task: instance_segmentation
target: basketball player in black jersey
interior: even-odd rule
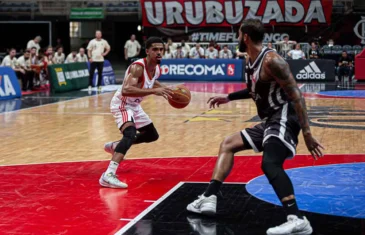
[[[205,192],[196,200],[187,206],[187,210],[197,213],[212,215],[216,213],[217,196],[221,185],[228,175],[233,165],[234,153],[252,148],[255,152],[263,152],[263,157],[261,167],[281,202],[287,214],[287,222],[279,226],[267,230],[267,234],[273,235],[286,234],[312,234],[312,228],[309,222],[300,212],[297,205],[291,180],[283,169],[283,164],[286,159],[294,157],[298,140],[298,136],[301,129],[307,148],[315,159],[323,156],[321,151],[322,145],[311,135],[305,101],[295,81],[288,65],[284,59],[271,49],[264,47],[262,43],[265,31],[263,25],[259,20],[250,19],[244,21],[240,27],[239,34],[240,51],[248,53],[248,59],[246,75],[247,83],[247,89],[232,93],[225,97],[214,97],[209,99],[210,108],[235,100],[252,98],[256,104],[259,117],[264,121],[262,123],[229,136],[221,143],[218,157],[211,181]]]

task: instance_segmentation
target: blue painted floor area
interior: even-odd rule
[[[321,91],[317,94],[328,96],[341,97],[364,98],[365,98],[365,90],[339,90],[335,91]]]
[[[290,169],[286,171],[293,183],[298,205],[301,210],[311,212],[323,214],[356,218],[365,218],[365,163],[357,163],[355,164],[341,164],[320,166]],[[264,175],[252,180],[246,187],[248,192],[252,195],[264,201],[278,205],[282,205],[281,204],[266,177]]]

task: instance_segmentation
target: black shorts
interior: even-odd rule
[[[296,147],[298,143],[298,136],[301,130],[297,116],[291,104],[286,103],[279,109],[274,112],[266,121],[255,126],[251,128],[247,128],[241,131],[241,135],[243,139],[245,145],[245,149],[252,149],[256,152],[262,152],[265,143],[269,138],[274,137],[279,138],[287,148],[291,151],[292,155],[287,158],[291,158],[295,156],[296,152]]]

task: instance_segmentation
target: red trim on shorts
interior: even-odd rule
[[[122,97],[121,101],[121,105],[119,106],[119,110],[121,111],[123,123],[127,122],[128,120],[128,113],[125,108],[126,104],[127,97]]]

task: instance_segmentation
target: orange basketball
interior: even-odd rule
[[[169,104],[173,107],[179,109],[185,108],[190,102],[191,98],[191,94],[189,90],[184,86],[182,85],[177,85],[173,90],[174,93],[171,98],[168,99]]]

